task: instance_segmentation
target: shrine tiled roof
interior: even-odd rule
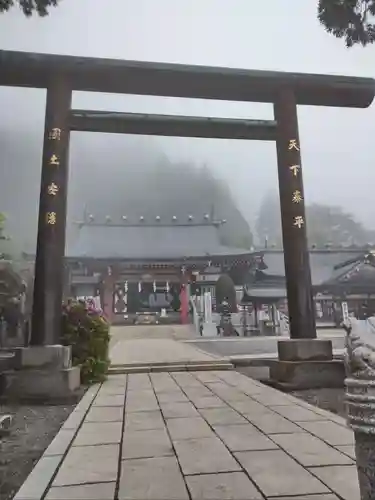
[[[342,263],[354,258],[359,252],[358,248],[355,252],[345,249],[339,250],[314,250],[310,251],[310,262],[312,282],[313,285],[317,286],[328,281],[337,274],[344,274],[346,270],[335,270],[335,267]],[[267,267],[264,272],[270,275],[281,276],[285,276],[284,256],[282,251],[265,251],[264,256],[264,262]]]
[[[323,286],[331,287],[338,286],[343,286],[349,289],[352,287],[368,287],[373,288],[375,283],[375,256],[373,252],[366,252],[358,255],[358,254],[336,266],[329,279],[323,283]]]
[[[192,223],[165,225],[156,223],[151,225],[144,224],[132,225],[126,223],[117,225],[88,223],[81,226],[74,240],[67,243],[66,256],[70,258],[114,259],[131,260],[151,260],[184,259],[205,257],[248,256],[251,252],[246,249],[227,247],[220,244],[217,226],[209,223],[203,224]]]

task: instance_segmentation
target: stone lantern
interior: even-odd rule
[[[354,430],[355,441],[355,451],[361,497],[361,500],[373,500],[375,492],[375,316],[362,320],[348,318],[343,325],[347,333],[346,351],[344,357],[347,377],[345,381],[346,391],[345,397],[346,401],[348,425]]]

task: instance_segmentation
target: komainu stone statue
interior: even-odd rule
[[[375,379],[375,318],[369,318],[365,321],[351,318],[344,323],[344,328],[347,333],[346,342],[346,348],[344,358],[347,374],[350,377],[369,379]]]
[[[355,437],[355,448],[358,474],[361,496],[361,500],[373,500],[375,496],[375,317],[370,317],[364,320],[349,318],[343,326],[347,333],[346,344],[346,351],[344,357],[347,375],[345,382],[346,388],[346,401],[349,426],[353,429]]]

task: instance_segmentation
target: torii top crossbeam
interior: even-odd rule
[[[66,73],[71,74],[73,90],[110,93],[164,96],[273,103],[277,93],[281,87],[291,87],[294,92],[297,104],[306,105],[365,108],[372,103],[375,93],[375,80],[371,78],[364,78],[340,76],[237,69],[218,67],[197,66],[152,62],[128,61],[112,59],[95,58],[8,51],[0,51],[0,86],[47,88],[52,75]]]

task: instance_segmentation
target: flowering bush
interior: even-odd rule
[[[109,324],[103,314],[102,310],[96,308],[94,301],[89,299],[85,301],[77,300],[70,300],[63,305],[62,316],[62,344],[72,346],[72,352],[73,364],[81,366],[81,379],[83,384],[98,382],[105,379],[109,364],[108,350],[110,337],[109,332]]]

